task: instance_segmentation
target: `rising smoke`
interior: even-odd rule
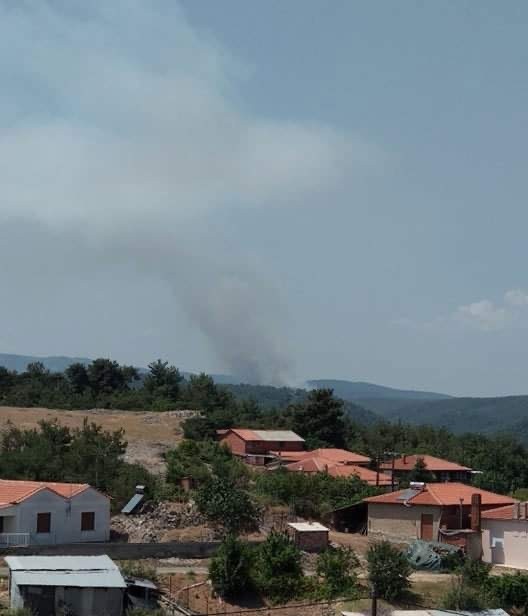
[[[243,87],[241,65],[213,41],[192,29],[173,0],[51,1],[0,3],[0,72],[3,94],[0,106],[0,235],[5,251],[12,245],[13,229],[29,228],[41,250],[31,266],[42,269],[42,254],[63,254],[58,259],[63,275],[78,275],[115,263],[128,263],[131,269],[166,281],[192,321],[199,327],[226,369],[251,382],[285,383],[294,369],[287,348],[287,316],[279,295],[263,274],[224,256],[220,241],[195,242],[198,227],[216,223],[218,214],[227,208],[288,207],[304,204],[347,175],[347,165],[358,157],[351,143],[326,127],[275,121],[245,113],[234,101],[233,92]],[[75,260],[70,255],[72,241],[75,245]]]

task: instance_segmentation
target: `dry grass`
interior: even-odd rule
[[[72,428],[81,427],[85,418],[102,426],[105,430],[114,431],[123,428],[128,445],[126,457],[127,461],[140,463],[155,472],[161,472],[165,469],[162,454],[182,439],[181,418],[175,412],[146,412],[118,411],[97,409],[85,411],[77,411],[55,410],[40,408],[0,407],[0,429],[4,428],[8,422],[24,429],[37,427],[39,422],[43,420],[50,421],[56,420],[62,425]]]

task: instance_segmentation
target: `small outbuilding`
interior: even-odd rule
[[[328,547],[329,541],[329,529],[318,522],[298,522],[294,523],[288,523],[288,533],[297,547],[301,550],[309,552],[319,552],[324,550]]]
[[[528,502],[516,503],[499,508],[490,510],[482,513],[482,558],[485,562],[520,569],[528,569]]]
[[[100,556],[9,556],[5,558],[9,571],[9,595],[11,608],[24,608],[40,616],[54,616],[58,614],[67,614],[71,616],[93,616],[97,614],[108,616],[121,616],[123,612],[124,596],[127,585],[118,567],[107,555]]]

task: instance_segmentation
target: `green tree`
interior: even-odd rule
[[[184,392],[184,397],[189,407],[209,413],[213,410],[226,408],[233,400],[231,395],[223,388],[216,385],[211,377],[203,373],[196,375],[191,375]]]
[[[209,569],[209,574],[214,590],[223,597],[234,597],[239,595],[249,588],[251,584],[251,564],[252,560],[248,545],[244,543],[232,535],[227,535],[222,542],[211,561]]]
[[[414,467],[409,474],[409,481],[418,482],[429,482],[434,479],[432,473],[428,469],[423,457],[417,457]]]
[[[183,377],[177,368],[160,359],[149,364],[149,373],[144,380],[144,386],[148,393],[155,398],[168,400],[173,402],[177,400],[180,392],[180,385],[183,380]]]
[[[261,593],[275,603],[288,601],[297,596],[302,585],[303,577],[301,562],[301,552],[285,534],[272,531],[258,549],[255,573],[257,585]]]
[[[316,389],[309,393],[305,402],[293,407],[292,429],[306,439],[308,447],[336,447],[340,448],[345,446],[345,425],[343,409],[343,402],[333,397],[333,389]]]
[[[195,498],[198,509],[211,523],[223,528],[226,533],[237,534],[258,529],[258,513],[248,493],[244,490],[238,488],[228,480],[218,477],[212,477],[197,490]]]
[[[65,374],[67,380],[73,392],[78,394],[82,393],[89,388],[90,382],[88,372],[86,366],[81,363],[73,363],[66,369]]]
[[[316,572],[322,583],[321,588],[324,599],[333,599],[337,597],[349,597],[356,592],[358,583],[356,570],[360,565],[359,559],[353,550],[348,548],[342,547],[334,548],[330,547],[318,555],[316,566]]]
[[[405,592],[410,588],[410,582],[409,577],[411,573],[411,567],[404,553],[387,541],[381,541],[370,546],[367,553],[368,573],[368,581],[374,591],[379,597],[391,602],[402,597]]]
[[[95,396],[108,396],[115,392],[126,390],[132,380],[138,380],[139,376],[136,368],[129,366],[121,366],[115,361],[103,358],[98,358],[89,365],[87,370],[90,386]]]

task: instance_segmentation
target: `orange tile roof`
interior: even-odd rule
[[[354,464],[364,464],[370,462],[370,458],[366,456],[342,449],[334,448],[320,448],[311,451],[305,452],[305,456],[311,456],[323,457],[335,463]]]
[[[366,468],[354,465],[337,463],[321,456],[310,456],[289,464],[284,467],[288,470],[293,471],[310,473],[319,472],[328,472],[329,475],[336,477],[350,477],[355,476],[371,485],[376,485],[376,472]],[[378,485],[383,486],[391,485],[391,479],[387,474],[379,473]]]
[[[521,509],[515,517],[514,512],[515,505],[513,504],[497,508],[482,512],[481,516],[483,519],[502,520],[509,520],[520,519],[526,523],[526,511],[528,507],[528,502],[519,503]],[[519,516],[524,515],[524,518]]]
[[[395,459],[394,464],[395,471],[410,471],[414,469],[418,458],[422,458],[426,464],[427,470],[434,472],[449,471],[470,471],[471,469],[465,466],[446,460],[425,454],[415,454],[411,455],[408,455]],[[381,465],[382,468],[387,469],[392,469],[392,462],[386,462]]]
[[[480,494],[483,506],[496,505],[498,506],[510,504],[516,502],[514,499],[464,484],[453,482],[449,483],[427,483],[421,491],[416,490],[416,495],[408,499],[407,502],[412,505],[443,506],[460,505],[461,497],[466,505],[471,505],[471,498],[473,494]],[[405,501],[401,497],[409,492],[407,489],[364,499],[367,503],[377,503],[403,505]]]
[[[360,480],[364,481],[370,485],[388,486],[392,485],[391,477],[385,474],[380,472],[378,478],[376,471],[364,467],[352,465],[334,465],[333,467],[329,468],[328,473],[333,476],[338,477],[346,477],[357,476]]]
[[[287,461],[294,462],[300,460],[306,457],[306,454],[311,452],[301,451],[276,451],[270,450],[269,453],[273,455],[278,456],[276,457],[285,460],[283,461]]]
[[[72,484],[66,483],[44,482],[9,480],[0,480],[0,507],[5,507],[13,504],[17,504],[28,498],[40,490],[48,489],[65,498],[72,497],[91,487],[87,484]]]

